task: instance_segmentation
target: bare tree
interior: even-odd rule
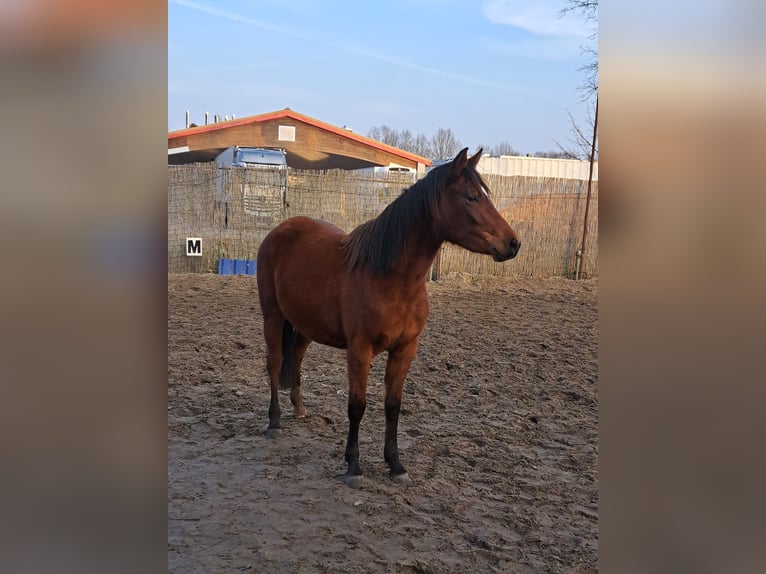
[[[439,128],[432,139],[432,153],[433,159],[445,159],[452,158],[459,150],[461,144],[455,137],[455,136],[451,129]]]
[[[592,32],[588,37],[589,43],[581,46],[582,53],[589,56],[588,62],[578,69],[584,73],[584,80],[579,89],[584,93],[583,100],[590,100],[593,96],[597,96],[598,88],[598,0],[567,0],[566,6],[560,11],[559,15],[563,16],[570,13],[574,13],[583,19],[592,26]]]
[[[409,130],[405,129],[399,133],[399,145],[400,149],[411,152],[413,152],[414,140],[412,134]]]
[[[509,156],[517,156],[521,154],[507,141],[504,141],[487,150],[492,156],[508,155]]]
[[[587,121],[585,126],[580,126],[575,120],[570,110],[567,110],[570,122],[570,135],[565,146],[554,140],[562,152],[572,158],[585,160],[590,157],[595,129],[595,115],[592,110],[597,106],[598,90],[598,0],[567,0],[567,4],[560,12],[560,16],[570,13],[575,13],[592,26],[592,32],[588,38],[591,43],[581,46],[582,53],[589,55],[589,61],[578,69],[584,73],[584,78],[579,88],[583,94],[582,100],[587,107]],[[598,149],[596,140],[596,146],[593,150],[595,159],[597,157]],[[595,107],[591,102],[596,99]]]
[[[381,128],[381,142],[394,147],[400,147],[399,140],[399,132],[395,129],[388,127],[390,126],[383,125]]]
[[[415,136],[407,129],[400,131],[385,125],[371,127],[367,136],[372,139],[427,158],[436,159],[445,159],[453,157],[459,150],[461,144],[455,137],[451,129],[440,128],[434,136],[430,138],[422,133]]]
[[[538,151],[533,154],[533,157],[540,158],[567,159],[572,159],[571,155],[566,152],[553,150],[555,151]]]
[[[429,158],[433,158],[433,152],[432,148],[431,143],[428,137],[421,133],[414,138],[412,149],[410,151],[422,157]]]
[[[594,115],[591,111],[590,104],[587,108],[586,126],[582,127],[576,121],[569,110],[567,111],[570,123],[570,134],[567,138],[566,144],[563,144],[556,140],[554,141],[564,155],[571,159],[589,160],[591,151],[594,125]],[[596,147],[594,151],[594,158],[598,159],[598,141],[596,141]]]
[[[400,136],[398,131],[386,125],[383,125],[379,127],[376,126],[371,128],[368,133],[368,137],[375,140],[394,147],[400,147]]]
[[[369,131],[367,135],[369,138],[377,141],[381,141],[382,137],[380,128],[376,126],[373,126]]]

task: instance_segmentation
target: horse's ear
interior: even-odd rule
[[[451,163],[450,175],[454,178],[458,177],[462,172],[466,165],[468,161],[467,154],[469,148],[463,148],[457,155]]]
[[[479,149],[475,155],[471,157],[468,161],[468,166],[472,168],[473,169],[475,169],[481,157],[483,150],[483,148],[479,148]]]

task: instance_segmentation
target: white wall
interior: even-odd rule
[[[577,160],[523,157],[519,156],[504,156],[494,157],[483,156],[476,167],[480,173],[510,176],[545,177],[582,180],[587,181],[589,176],[589,162]],[[594,162],[593,180],[598,181],[598,162]]]

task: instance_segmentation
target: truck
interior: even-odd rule
[[[218,168],[218,200],[228,203],[230,199],[229,192],[234,185],[242,185],[243,208],[246,213],[257,216],[267,216],[287,206],[287,155],[284,149],[231,146],[216,156],[214,160]]]
[[[262,148],[231,146],[216,156],[215,160],[216,164],[220,167],[226,166],[231,167],[253,167],[257,168],[268,167],[275,167],[279,169],[286,169],[287,165],[285,150],[281,149]]]

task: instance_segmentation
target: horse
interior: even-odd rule
[[[328,222],[301,216],[289,218],[274,228],[264,239],[257,253],[257,282],[267,354],[267,368],[271,393],[267,436],[274,437],[280,428],[279,388],[289,389],[296,419],[307,416],[301,393],[301,363],[311,341],[346,350],[348,383],[348,434],[344,457],[348,467],[344,480],[352,480],[363,475],[359,462],[358,432],[367,404],[367,381],[372,359],[384,351],[388,352],[385,373],[385,426],[384,459],[388,464],[390,478],[396,482],[411,482],[400,460],[397,435],[404,381],[418,347],[418,339],[425,326],[429,311],[426,287],[427,274],[443,242],[453,243],[473,252],[491,255],[497,263],[514,258],[521,247],[518,237],[493,204],[489,188],[476,169],[482,149],[469,159],[466,147],[450,162],[438,166],[404,191],[375,218],[362,224],[348,234]]]

